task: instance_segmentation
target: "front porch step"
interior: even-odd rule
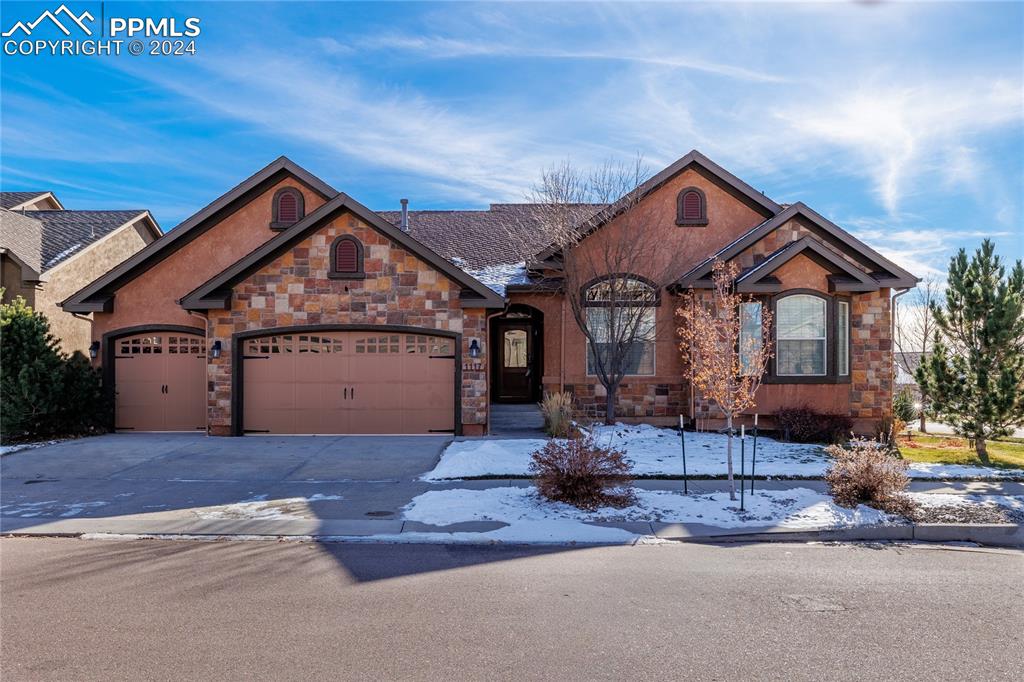
[[[539,405],[532,403],[527,404],[491,404],[490,435],[529,437],[544,437],[544,420]]]

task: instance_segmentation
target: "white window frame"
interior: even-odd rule
[[[791,294],[776,300],[775,330],[776,358],[776,377],[829,377],[829,359],[828,355],[829,331],[828,300],[822,297],[810,294]],[[800,298],[808,298],[813,300],[821,306],[823,318],[823,336],[817,337],[800,337],[780,338],[780,321],[782,317],[779,313],[779,307],[787,301],[791,301]],[[782,346],[781,341],[821,341],[823,348],[823,360],[822,364],[823,372],[819,373],[806,373],[790,374],[780,372],[778,358]]]

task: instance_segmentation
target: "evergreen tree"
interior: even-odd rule
[[[931,396],[933,408],[941,420],[951,425],[958,434],[974,440],[977,454],[982,462],[989,463],[985,440],[1010,434],[1013,426],[1024,422],[1024,269],[1019,259],[1008,277],[991,241],[986,239],[969,262],[964,248],[950,262],[945,309],[933,304],[931,309],[936,325],[933,353],[917,370],[916,377],[923,390]]]
[[[100,429],[106,424],[110,405],[102,389],[99,373],[91,367],[85,356],[78,352],[69,357],[62,353],[45,317],[31,308],[21,296],[10,303],[0,305],[0,434],[4,442],[21,439],[44,439],[56,436],[84,434]]]
[[[64,361],[55,338],[49,333],[49,325],[44,316],[35,312],[20,295],[13,302],[0,306],[0,410],[0,430],[5,441],[28,437],[47,437],[55,433],[58,426],[56,416],[61,408],[64,379]]]

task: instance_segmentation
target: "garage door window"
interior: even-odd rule
[[[119,354],[124,355],[147,354],[160,354],[163,350],[161,336],[146,336],[144,337],[135,337],[121,341]]]

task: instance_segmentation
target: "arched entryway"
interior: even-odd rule
[[[491,393],[493,403],[528,403],[540,401],[542,389],[543,361],[543,312],[526,304],[512,304],[504,314],[492,318],[490,325],[491,355]]]

